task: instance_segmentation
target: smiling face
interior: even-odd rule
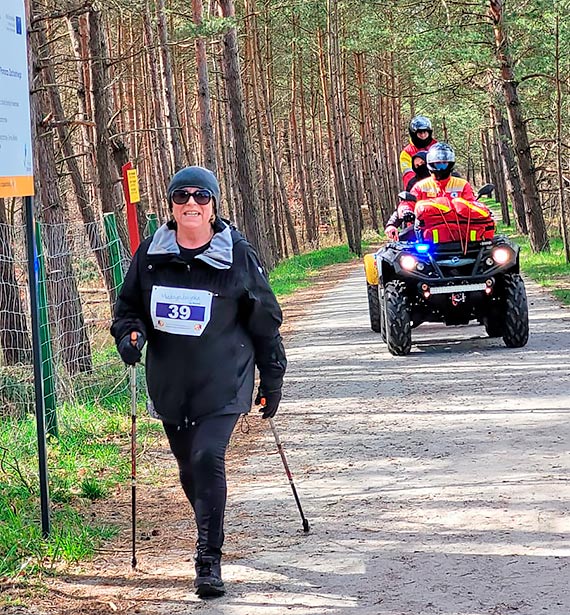
[[[209,232],[211,225],[210,219],[213,217],[214,206],[213,196],[206,205],[200,205],[196,203],[193,197],[190,197],[187,203],[183,204],[178,204],[172,201],[172,215],[177,224],[179,232],[199,233],[207,229]],[[200,188],[189,186],[177,189],[181,191],[187,191],[190,195],[201,189]]]

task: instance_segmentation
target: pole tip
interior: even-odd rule
[[[306,533],[308,533],[310,529],[309,523],[307,519],[303,519],[303,531]]]

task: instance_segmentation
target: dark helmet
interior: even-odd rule
[[[418,115],[411,119],[408,129],[411,140],[414,145],[419,148],[426,148],[432,140],[432,134],[433,130],[431,122],[426,116]],[[425,139],[419,139],[417,135],[417,131],[427,131],[429,136]]]
[[[426,158],[426,163],[429,170],[436,180],[440,180],[448,178],[453,170],[455,163],[455,153],[449,144],[442,142],[437,142],[428,151]]]

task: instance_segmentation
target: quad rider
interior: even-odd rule
[[[412,226],[414,221],[413,205],[406,201],[405,202],[404,193],[399,193],[400,203],[398,207],[392,214],[388,220],[385,229],[386,235],[392,240],[396,241],[401,238],[404,232],[397,230],[401,228],[406,229]],[[428,177],[430,173],[426,163],[427,151],[418,151],[412,157],[412,163],[413,175],[411,175],[406,185],[406,191],[410,191],[415,184]]]
[[[415,217],[414,210],[414,203],[409,201],[405,200],[405,193],[399,193],[400,203],[397,208],[392,214],[388,220],[385,229],[386,236],[392,241],[404,240],[408,238],[413,229]]]
[[[410,191],[415,197],[417,201],[430,198],[441,197],[455,198],[460,197],[469,201],[475,201],[476,198],[469,181],[451,174],[455,165],[455,152],[448,143],[438,142],[428,150],[426,158],[426,165],[430,173],[429,177],[415,184]]]
[[[415,199],[413,206],[415,218],[414,226],[416,238],[433,243],[459,242],[466,253],[468,242],[485,240],[494,237],[495,224],[490,210],[483,204],[477,201],[477,197],[468,181],[452,173],[455,163],[455,153],[447,143],[438,142],[428,152],[425,160],[431,176],[419,182],[409,192]]]
[[[408,183],[414,176],[415,173],[412,162],[414,155],[421,151],[428,151],[437,141],[432,137],[433,130],[431,121],[427,117],[420,115],[416,115],[411,120],[408,127],[410,142],[400,153],[400,167],[402,175],[403,187],[407,189]]]
[[[408,194],[413,196],[416,200],[406,200],[406,193],[400,193],[400,203],[397,209],[389,219],[385,231],[389,239],[393,241],[411,239],[414,223],[416,202],[443,198],[445,202],[444,207],[451,208],[453,199],[462,199],[466,202],[476,203],[476,197],[471,186],[467,180],[452,174],[455,164],[455,153],[449,144],[442,142],[436,142],[426,154],[426,166],[429,171],[430,176],[414,184]],[[477,206],[477,213],[486,216],[491,214],[482,206]],[[404,226],[403,232],[397,229]]]

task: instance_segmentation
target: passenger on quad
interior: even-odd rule
[[[415,184],[424,179],[430,176],[430,173],[426,163],[427,152],[422,150],[412,156],[412,167],[414,174],[408,181],[405,186],[405,191],[410,191]]]
[[[411,119],[408,128],[410,143],[400,152],[400,167],[402,175],[403,186],[407,189],[407,184],[414,176],[414,171],[412,163],[413,156],[420,151],[428,151],[437,141],[432,137],[433,130],[431,122],[427,117],[421,115],[417,115]]]
[[[436,142],[426,154],[426,167],[431,175],[415,183],[409,192],[403,192],[399,194],[400,202],[396,210],[389,219],[385,229],[386,236],[393,241],[408,241],[416,239],[417,228],[413,229],[417,202],[436,199],[443,208],[454,209],[453,202],[462,203],[453,199],[460,199],[472,203],[476,203],[477,199],[469,182],[462,178],[452,174],[455,164],[455,153],[449,144],[442,142]],[[476,209],[476,215],[487,219],[491,214],[485,207],[479,204]],[[399,230],[400,226],[404,230]],[[443,216],[445,212],[441,212]]]
[[[402,191],[399,195],[400,203],[397,208],[390,217],[385,228],[385,235],[392,241],[399,241],[412,240],[415,238],[414,233],[414,224],[415,220],[414,207],[414,203],[405,199],[410,193]]]
[[[402,192],[398,195],[400,203],[388,220],[385,229],[386,236],[393,241],[412,239],[413,225],[415,217],[413,203],[405,201],[405,192]],[[430,174],[426,162],[427,151],[418,151],[412,157],[412,166],[413,172],[406,186],[406,192],[409,192],[414,185],[423,179],[427,178]]]

